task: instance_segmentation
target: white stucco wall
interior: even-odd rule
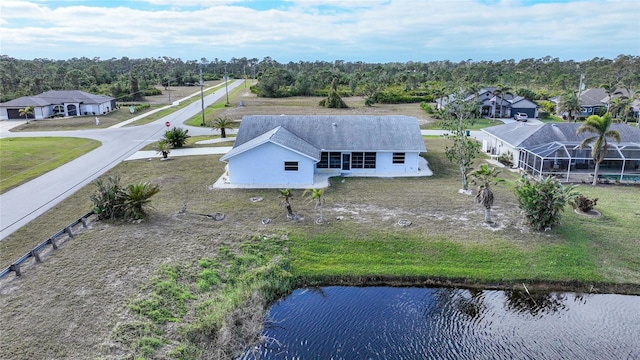
[[[393,152],[377,152],[376,167],[376,173],[418,173],[418,161],[419,153],[405,153],[405,160],[404,164],[393,164]]]
[[[271,143],[266,143],[228,159],[229,182],[233,184],[271,184],[294,185],[312,185],[315,165],[313,160],[307,157]],[[298,171],[284,171],[284,161],[298,161]]]

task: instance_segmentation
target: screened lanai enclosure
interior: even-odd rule
[[[548,176],[553,176],[564,182],[592,182],[594,174],[595,164],[591,156],[591,147],[580,148],[580,142],[555,141],[521,149],[518,167],[526,171],[533,176],[541,178]],[[640,142],[624,142],[618,143],[610,142],[603,160],[600,165],[598,174],[599,182],[623,182],[640,183]]]

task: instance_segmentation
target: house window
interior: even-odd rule
[[[320,169],[333,168],[341,168],[341,152],[322,152],[321,155],[320,160],[317,164],[316,167]]]
[[[328,153],[326,152],[322,152],[320,157],[320,161],[317,163],[316,167],[319,168],[328,168]]]
[[[365,152],[364,155],[364,168],[376,168],[376,153],[374,152]]]
[[[321,154],[320,161],[317,163],[316,167],[320,169],[322,168],[326,169],[327,168],[341,168],[341,152],[322,152]]]
[[[339,152],[330,152],[329,155],[329,168],[341,168],[341,153]]]
[[[364,153],[362,152],[353,152],[351,155],[351,168],[363,168],[364,164]]]
[[[296,161],[285,161],[284,164],[284,170],[287,171],[298,171],[298,162]]]
[[[405,162],[405,153],[393,153],[392,163],[395,164],[404,164]]]
[[[376,152],[351,152],[351,169],[358,168],[376,168]]]

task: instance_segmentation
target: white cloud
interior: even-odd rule
[[[542,3],[528,7],[520,1],[481,2],[468,0],[452,1],[384,0],[364,1],[310,0],[291,0],[267,10],[257,10],[244,6],[247,2],[191,0],[180,1],[180,7],[174,7],[176,0],[145,0],[146,6],[136,3],[136,8],[99,6],[93,1],[79,1],[69,6],[52,7],[46,2],[5,0],[1,5],[0,30],[2,34],[1,53],[18,58],[48,57],[52,58],[89,57],[142,57],[169,56],[190,59],[270,56],[281,62],[304,60],[360,60],[372,62],[447,59],[501,59],[551,56],[577,60],[595,57],[614,57],[619,54],[640,55],[640,32],[637,17],[640,12],[640,2],[634,0],[606,1],[572,1],[564,3]]]

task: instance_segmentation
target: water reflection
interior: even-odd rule
[[[265,344],[245,353],[243,359],[467,359],[640,359],[640,297],[616,295],[580,295],[568,293],[549,293],[518,291],[508,292],[446,288],[326,287],[319,289],[299,289],[272,307],[264,334]]]

